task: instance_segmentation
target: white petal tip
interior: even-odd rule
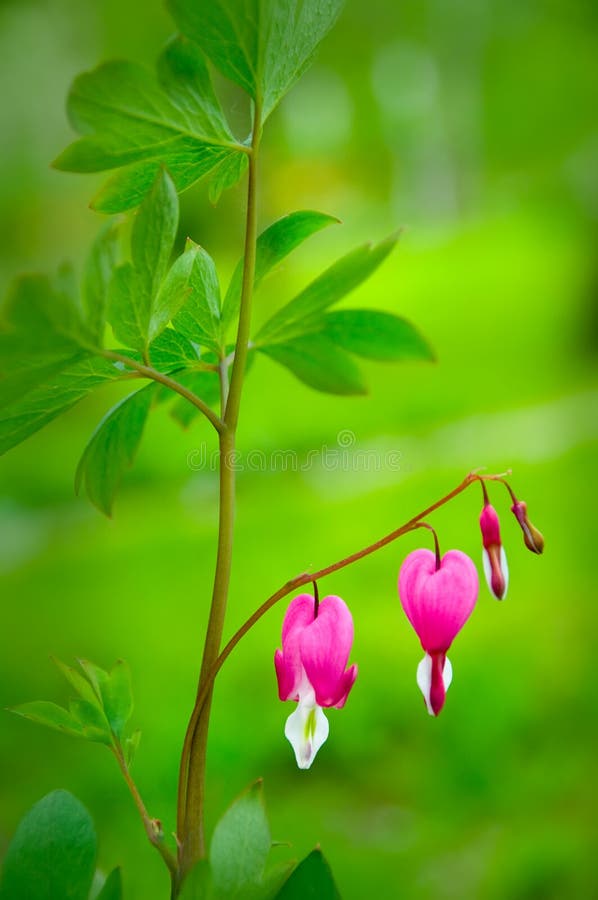
[[[316,705],[305,705],[300,702],[297,708],[288,718],[285,725],[285,735],[293,748],[298,768],[304,770],[310,769],[318,751],[329,735],[329,724],[321,708]]]

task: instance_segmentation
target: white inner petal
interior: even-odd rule
[[[434,712],[432,707],[430,698],[432,674],[432,658],[427,652],[425,656],[418,665],[416,677],[417,683],[424,697],[427,709],[430,715],[434,716]],[[447,691],[452,681],[452,666],[447,656],[444,665],[442,675],[445,692]]]
[[[503,574],[505,582],[505,590],[502,599],[505,599],[507,593],[509,581],[509,572],[506,554],[504,548],[501,544],[501,551],[500,555],[501,561],[501,567]]]
[[[309,769],[318,751],[329,735],[329,723],[322,710],[314,701],[314,695],[312,690],[307,697],[301,698],[296,709],[288,718],[285,725],[285,735],[294,750],[297,764],[300,769]]]

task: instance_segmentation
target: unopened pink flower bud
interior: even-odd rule
[[[527,504],[523,501],[516,501],[511,508],[523,532],[524,540],[526,547],[532,552],[538,554],[542,554],[544,549],[544,539],[541,533],[529,520],[527,513]]]
[[[509,576],[506,555],[501,542],[499,517],[493,506],[489,503],[485,503],[480,518],[480,525],[483,541],[483,566],[485,577],[491,592],[497,599],[502,600],[506,596]]]

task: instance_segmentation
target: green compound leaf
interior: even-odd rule
[[[356,395],[368,393],[361,372],[351,357],[322,333],[296,337],[291,341],[259,346],[258,351],[290,370],[296,377],[307,385],[319,391],[340,395]]]
[[[316,849],[309,854],[297,867],[276,896],[276,900],[341,900],[340,895],[334,881],[330,868],[321,851]]]
[[[31,721],[57,731],[77,737],[84,737],[83,728],[77,717],[65,709],[49,701],[35,701],[10,708],[10,711]]]
[[[261,884],[266,861],[271,845],[270,833],[263,802],[262,785],[259,781],[233,803],[216,826],[211,843],[209,857],[212,875],[214,897],[229,900],[244,897]]]
[[[96,900],[123,900],[122,883],[121,869],[117,866],[108,876],[99,894],[97,895]]]
[[[219,354],[221,346],[220,333],[220,286],[214,262],[207,252],[200,246],[188,241],[187,249],[181,258],[185,263],[184,268],[181,262],[181,278],[186,273],[187,294],[184,305],[174,318],[173,323],[176,329],[192,341],[202,346],[207,347]]]
[[[264,120],[311,63],[317,47],[334,24],[342,7],[342,0],[212,0],[208,3],[199,3],[195,0],[168,0],[168,7],[182,32],[197,43],[220,71],[228,78],[239,85],[262,106]]]
[[[337,224],[339,220],[331,216],[315,211],[296,211],[276,221],[259,236],[257,241],[254,289],[256,289],[267,274],[307,238],[331,224]],[[241,258],[234,272],[224,300],[222,313],[223,331],[225,331],[238,315],[242,288],[243,260]]]
[[[343,298],[372,275],[396,245],[399,236],[394,235],[377,245],[368,244],[360,247],[341,258],[310,284],[296,297],[273,315],[265,324],[256,336],[256,343],[284,340],[287,336],[302,332],[302,320],[312,318]]]
[[[100,211],[111,213],[124,211],[138,205],[152,185],[161,166],[168,168],[178,191],[184,190],[227,160],[247,150],[234,139],[226,122],[212,87],[206,64],[198,47],[182,38],[176,38],[166,48],[158,62],[157,75],[134,63],[123,61],[108,62],[76,79],[69,94],[68,113],[72,125],[83,137],[67,148],[53,164],[64,171],[91,172],[120,169],[94,199],[93,206]]]
[[[78,800],[67,792],[59,790],[51,793],[38,802],[22,819],[6,854],[0,884],[0,900],[88,900],[94,872],[96,852],[96,838],[93,824],[88,812]]]
[[[18,444],[69,409],[99,386],[122,377],[125,370],[120,364],[115,364],[101,358],[89,357],[72,361],[60,366],[57,375],[46,371],[44,383],[26,393],[22,398],[11,403],[4,408],[0,417],[0,455]]]
[[[434,355],[429,345],[413,325],[406,320],[387,312],[363,309],[344,309],[331,312],[320,318],[305,322],[305,333],[316,332],[324,336],[343,349],[363,358],[385,362],[401,362],[411,360],[434,360]]]
[[[132,263],[125,263],[115,270],[109,289],[109,320],[117,339],[145,354],[149,344],[166,326],[171,316],[183,300],[169,291],[162,293],[161,288],[173,247],[178,224],[178,198],[172,181],[166,171],[160,170],[151,191],[140,206],[133,225],[131,240]]]
[[[152,401],[155,386],[151,384],[146,387],[128,396],[111,409],[97,427],[85,449],[78,465],[75,478],[75,490],[78,495],[83,484],[90,501],[104,514],[111,517],[114,498],[124,473],[132,464],[139,446]]]

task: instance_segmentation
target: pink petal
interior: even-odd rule
[[[431,654],[447,651],[455,637],[469,617],[476,603],[478,591],[478,581],[476,567],[467,555],[457,550],[450,551],[442,557],[440,570],[436,571],[435,555],[430,550],[416,550],[404,562],[399,575],[399,595],[404,609],[425,650]]]
[[[300,652],[300,642],[302,633],[314,620],[314,597],[305,593],[293,599],[288,608],[283,623],[282,633],[283,651],[277,650],[274,659],[278,683],[279,696],[281,700],[297,700],[299,687],[303,676],[303,669]]]
[[[307,677],[315,692],[317,705],[324,707],[333,706],[345,699],[351,686],[344,679],[345,669],[353,640],[353,621],[350,611],[342,599],[336,596],[327,596],[320,603],[317,618],[300,635],[300,650],[301,658]]]
[[[358,666],[354,663],[343,675],[339,686],[340,690],[340,696],[334,704],[334,707],[338,709],[342,708],[345,704],[352,687],[357,677],[358,671]]]

